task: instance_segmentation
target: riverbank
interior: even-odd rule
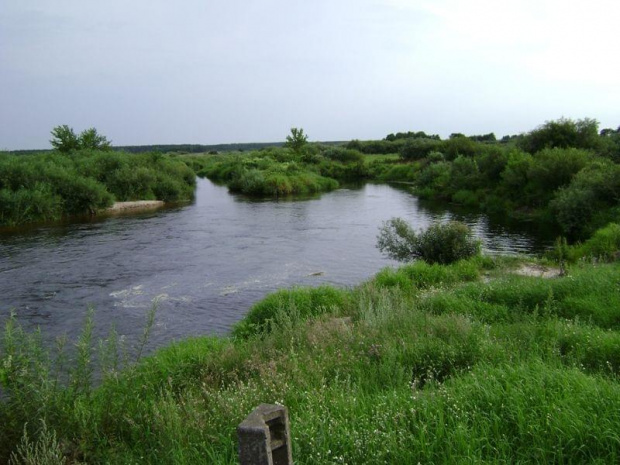
[[[142,200],[140,201],[136,201],[116,202],[110,207],[106,208],[103,212],[107,214],[123,213],[139,211],[144,210],[150,210],[160,208],[164,206],[165,202],[157,200]]]
[[[113,207],[114,202],[124,202],[138,200],[159,200],[165,202],[187,201],[193,199],[196,182],[194,171],[182,161],[173,157],[157,153],[141,154],[84,149],[67,153],[55,152],[18,156],[0,152],[0,228],[59,221],[68,218],[93,215],[98,212],[112,207],[114,212],[120,211]],[[134,208],[128,205],[120,209]]]
[[[620,457],[617,433],[620,429],[620,295],[617,288],[620,265],[580,263],[569,269],[569,276],[548,278],[515,275],[525,262],[521,258],[484,257],[444,266],[415,263],[396,269],[388,268],[351,290],[328,287],[283,290],[271,295],[250,309],[253,324],[241,323],[230,337],[188,339],[170,346],[120,372],[108,364],[104,383],[95,390],[85,385],[88,364],[71,372],[67,389],[56,386],[27,352],[13,352],[10,365],[4,352],[2,379],[15,403],[2,405],[2,456],[15,449],[27,424],[30,439],[79,461],[117,463],[236,463],[235,427],[259,403],[280,403],[289,407],[294,459],[299,464],[333,463],[586,462],[616,463]],[[549,269],[549,263],[527,262],[529,268]],[[13,342],[22,348],[22,336],[14,329]]]

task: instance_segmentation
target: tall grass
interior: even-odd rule
[[[52,396],[47,378],[55,364],[35,342],[37,334],[16,333],[15,321],[7,326],[1,355],[3,388],[25,386],[4,391],[0,437],[2,456],[62,452],[65,459],[90,463],[237,463],[235,428],[259,403],[281,403],[289,407],[295,463],[616,463],[620,458],[620,337],[618,333],[618,265],[576,264],[569,277],[550,280],[510,275],[515,260],[477,258],[448,266],[413,264],[397,270],[385,270],[355,289],[295,289],[277,292],[256,305],[235,330],[235,338],[193,338],[174,344],[122,371],[112,371],[97,388],[88,389],[60,382]],[[77,348],[84,358],[89,323]],[[88,378],[88,371],[78,365],[70,373]],[[22,357],[15,348],[19,341],[29,341]],[[13,360],[21,360],[20,370],[13,370]]]

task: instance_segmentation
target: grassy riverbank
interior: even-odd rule
[[[35,340],[10,324],[4,335],[0,373],[4,396],[0,408],[0,459],[7,460],[9,452],[34,447],[88,463],[236,463],[235,426],[259,403],[283,403],[290,409],[295,463],[407,463],[500,462],[615,463],[620,459],[620,315],[619,264],[575,264],[567,277],[551,279],[513,274],[520,267],[521,259],[480,257],[451,265],[430,265],[420,262],[382,271],[374,278],[351,290],[330,288],[281,290],[255,305],[229,338],[196,338],[177,343],[120,372],[114,369],[114,336],[102,348],[106,376],[100,387],[92,388],[88,328],[77,345],[77,361],[49,362]],[[65,385],[54,373],[59,366],[71,367]]]
[[[131,154],[120,152],[89,150],[81,150],[68,153],[55,152],[19,156],[0,153],[0,227],[55,220],[72,215],[86,215],[93,214],[112,205],[114,201],[147,200],[180,201],[193,199],[195,183],[195,174],[185,163],[169,156],[160,154]]]

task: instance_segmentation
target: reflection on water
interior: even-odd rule
[[[542,250],[551,240],[539,238],[523,226],[510,226],[479,214],[469,214],[419,201],[406,190],[384,185],[369,184],[343,189],[299,201],[253,201],[229,194],[226,188],[200,179],[194,204],[128,216],[100,218],[95,221],[49,226],[0,235],[0,319],[5,318],[13,308],[22,321],[42,327],[43,332],[50,335],[73,334],[81,327],[88,306],[96,308],[96,321],[101,330],[114,323],[119,333],[134,337],[141,333],[146,313],[155,297],[160,301],[152,341],[154,347],[190,335],[224,333],[243,316],[251,304],[276,288],[327,283],[342,286],[354,285],[373,275],[381,268],[395,263],[381,256],[375,246],[379,226],[391,217],[401,216],[421,230],[435,220],[458,219],[470,225],[488,253],[532,253]]]

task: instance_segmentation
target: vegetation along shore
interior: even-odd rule
[[[142,358],[142,351],[156,316],[154,308],[146,317],[144,336],[134,351],[112,330],[103,341],[93,341],[92,313],[87,314],[82,334],[75,342],[59,339],[55,348],[43,345],[40,333],[24,331],[16,317],[8,319],[0,345],[0,463],[237,463],[235,427],[260,403],[283,404],[289,408],[294,460],[298,464],[433,463],[616,463],[620,460],[620,178],[620,131],[599,129],[594,119],[550,121],[527,134],[496,140],[494,135],[470,136],[455,134],[446,140],[419,132],[391,134],[381,141],[355,141],[333,148],[309,143],[301,130],[292,131],[284,147],[230,154],[131,154],[81,147],[39,155],[0,155],[0,193],[3,225],[53,219],[109,206],[115,200],[185,200],[191,198],[196,173],[226,184],[234,192],[268,198],[322,192],[349,181],[406,181],[418,195],[555,224],[564,234],[544,257],[485,257],[468,229],[459,223],[436,224],[421,232],[399,219],[388,220],[378,231],[377,248],[404,264],[383,269],[367,281],[349,289],[328,287],[281,289],[255,304],[226,337],[189,338]],[[41,202],[41,209],[32,211],[33,197]],[[536,277],[522,270],[543,270]]]

